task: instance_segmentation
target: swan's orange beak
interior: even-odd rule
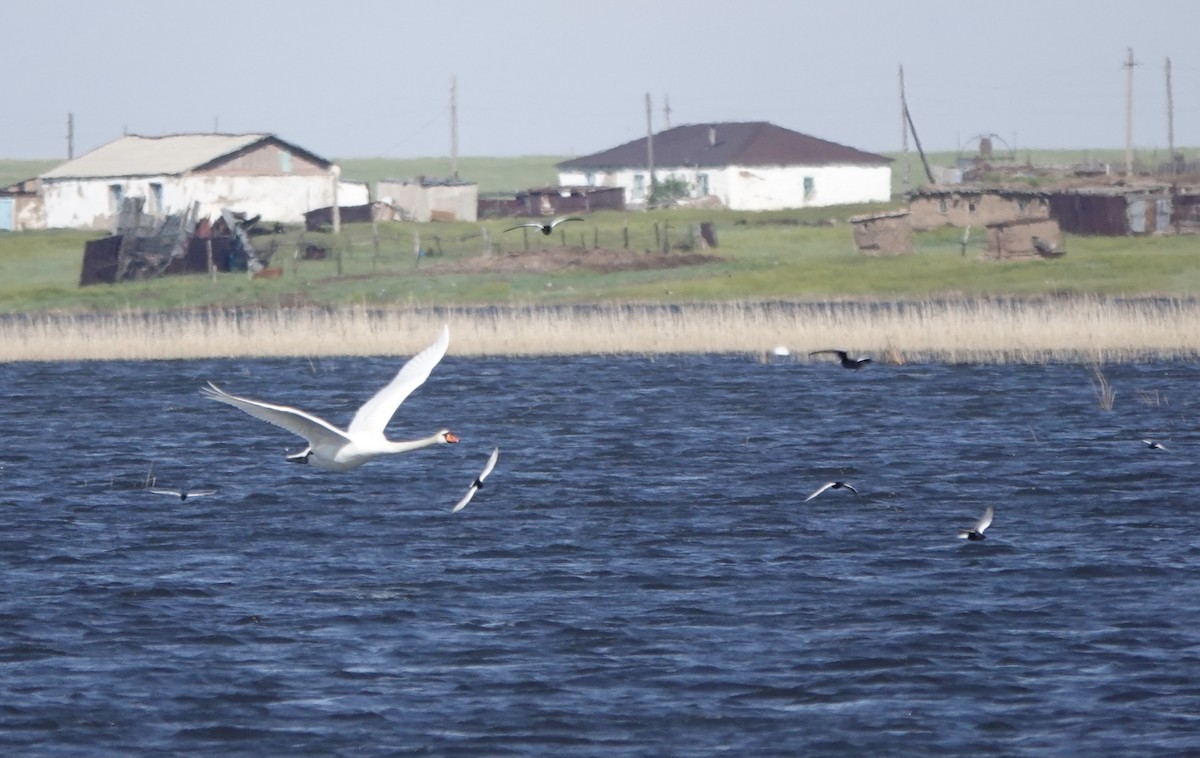
[[[451,433],[447,432],[445,436],[445,441],[448,443],[457,443],[460,441],[458,437]]]

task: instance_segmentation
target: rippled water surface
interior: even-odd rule
[[[449,426],[464,442],[376,461],[349,474],[329,474],[284,462],[301,440],[197,394],[208,378],[235,393],[295,404],[341,423],[403,363],[398,358],[0,365],[0,588],[0,752],[15,755],[797,755],[1176,755],[1200,752],[1200,545],[1193,516],[1200,505],[1200,365],[1171,363],[1107,367],[1116,406],[1102,411],[1085,366],[870,366],[863,371],[734,357],[478,360],[449,357],[404,405],[389,428],[392,438],[413,438]],[[449,513],[495,445],[500,463],[472,504]],[[162,487],[216,487],[217,495],[180,502],[140,489],[150,471]],[[996,519],[981,543],[956,538],[990,504]],[[833,489],[804,504],[807,493],[831,479],[846,479],[862,494]],[[1142,445],[1146,436],[1164,441],[1166,453]]]

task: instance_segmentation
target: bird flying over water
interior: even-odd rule
[[[1156,450],[1169,451],[1166,447],[1156,441],[1151,440],[1147,439],[1143,439],[1142,442],[1147,445],[1151,449]]]
[[[808,502],[829,489],[848,489],[857,496],[859,495],[858,490],[848,483],[840,481],[832,481],[826,483],[816,490],[806,498],[804,502]]]
[[[959,529],[959,538],[971,540],[981,540],[985,539],[984,532],[990,525],[993,519],[993,507],[989,505],[974,527],[967,529]]]
[[[562,223],[572,221],[584,221],[585,219],[578,217],[559,217],[548,223],[531,222],[512,227],[504,230],[506,232],[524,228],[532,228],[540,230],[545,235],[550,235],[555,227]]]
[[[477,491],[483,487],[484,481],[494,468],[498,459],[498,455],[499,451],[497,446],[492,452],[483,470],[475,479],[471,484],[467,492],[463,497],[453,508],[451,512],[457,512],[464,508],[471,500]]]
[[[810,352],[810,356],[820,354],[833,354],[837,355],[843,368],[857,370],[867,363],[871,362],[871,357],[865,357],[851,358],[845,350],[833,349],[827,349]]]
[[[206,489],[192,490],[184,489],[180,490],[165,488],[156,488],[152,487],[147,490],[154,494],[158,494],[172,496],[177,498],[181,501],[185,501],[189,499],[204,496],[216,494],[216,489]]]
[[[445,354],[449,343],[449,327],[443,326],[438,339],[407,362],[390,382],[359,408],[348,427],[343,430],[316,416],[292,407],[268,403],[226,393],[211,382],[200,392],[207,398],[236,407],[248,414],[303,437],[310,444],[303,452],[287,456],[288,461],[312,465],[328,471],[346,471],[356,468],[381,455],[401,453],[439,444],[456,443],[460,439],[445,428],[430,436],[413,441],[399,442],[386,439],[384,432],[389,421],[403,401],[426,380]]]

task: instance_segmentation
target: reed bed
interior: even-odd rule
[[[686,305],[528,306],[430,309],[353,307],[270,310],[214,310],[73,315],[27,315],[0,319],[0,361],[129,360],[286,356],[409,355],[428,344],[442,323],[451,324],[451,355],[492,356],[735,353],[763,356],[778,346],[786,347],[795,360],[810,360],[809,351],[838,347],[897,362],[998,363],[1072,362],[1090,365],[1145,360],[1193,359],[1200,355],[1200,305],[1192,299],[1123,300],[1094,297],[1073,298],[801,303],[776,302]]]

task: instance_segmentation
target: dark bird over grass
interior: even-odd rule
[[[571,221],[584,221],[584,219],[579,217],[559,217],[548,223],[531,222],[508,228],[504,232],[512,231],[523,228],[532,228],[540,230],[545,235],[550,235],[555,227],[560,224]]]

